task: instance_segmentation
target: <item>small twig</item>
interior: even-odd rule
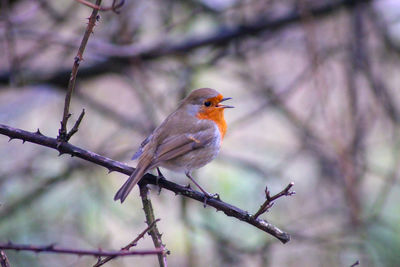
[[[73,127],[68,133],[66,136],[66,141],[68,141],[72,136],[73,135],[77,132],[80,124],[85,114],[85,109],[83,109],[79,117],[78,118],[78,119],[75,123]]]
[[[91,16],[89,17],[89,21],[85,32],[78,50],[77,54],[74,59],[74,63],[72,69],[68,85],[68,87],[65,99],[63,117],[61,122],[61,126],[59,130],[59,134],[57,138],[59,141],[63,141],[68,142],[68,136],[71,138],[72,134],[67,133],[67,121],[71,115],[69,112],[70,103],[73,91],[75,87],[76,78],[78,71],[80,63],[83,59],[83,54],[87,44],[90,36],[93,32],[93,30],[96,24],[98,11],[97,9],[93,9]],[[96,5],[100,5],[102,0],[96,0]]]
[[[136,246],[138,241],[142,238],[143,238],[146,233],[151,230],[156,223],[157,222],[161,220],[159,219],[157,219],[154,221],[144,230],[130,243],[126,246],[120,249],[122,250],[119,251],[128,251],[131,247]],[[103,259],[99,258],[99,261],[92,267],[97,267],[101,266],[111,260],[115,258],[117,256],[109,256]]]
[[[140,188],[140,194],[142,201],[143,209],[145,213],[146,218],[146,222],[150,228],[152,224],[154,226],[150,229],[149,234],[152,238],[154,245],[156,249],[160,249],[164,252],[162,254],[158,254],[158,258],[159,264],[160,267],[167,267],[167,263],[166,256],[169,252],[165,249],[165,245],[162,242],[161,235],[157,227],[158,226],[153,223],[156,221],[154,215],[152,204],[150,199],[148,196],[149,191],[147,187],[147,185],[139,184]]]
[[[111,10],[116,13],[117,13],[118,15],[119,11],[118,9],[122,7],[124,4],[125,0],[120,0],[118,3],[117,0],[114,0],[111,6],[112,7],[105,7],[95,4],[92,3],[85,0],[74,0],[82,4],[97,10],[102,11],[107,11]]]
[[[0,249],[8,250],[23,251],[30,251],[38,253],[44,252],[47,253],[72,254],[82,256],[86,255],[91,256],[113,256],[117,257],[121,256],[144,255],[151,255],[162,254],[164,250],[157,248],[154,250],[148,250],[126,251],[110,251],[94,250],[90,250],[55,247],[55,245],[53,244],[41,246],[37,246],[28,244],[16,244],[10,242],[6,243],[0,243]]]
[[[349,267],[353,267],[356,266],[360,264],[359,260],[358,260]]]
[[[0,266],[3,267],[10,267],[10,264],[6,255],[4,252],[5,251],[0,250]]]
[[[292,182],[288,184],[287,187],[277,194],[271,197],[269,192],[268,187],[266,187],[265,192],[266,196],[266,200],[261,206],[257,212],[252,216],[255,220],[256,219],[262,214],[268,211],[268,209],[272,207],[274,203],[275,200],[283,196],[290,196],[296,193],[295,192],[295,191],[290,192],[290,189],[293,187],[294,183]]]

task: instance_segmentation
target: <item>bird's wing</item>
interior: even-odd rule
[[[151,165],[150,169],[157,166],[160,162],[167,161],[185,154],[193,150],[198,149],[204,147],[213,142],[215,134],[215,129],[210,128],[191,134],[184,134],[172,136],[164,140],[159,146],[156,152],[156,156]]]
[[[148,144],[151,139],[153,135],[154,134],[150,134],[141,144],[139,148],[132,157],[131,160],[135,160],[139,158],[142,154],[144,150],[145,145]]]

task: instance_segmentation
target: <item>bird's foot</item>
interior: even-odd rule
[[[166,180],[165,178],[158,167],[157,168],[157,172],[158,174],[156,178],[156,186],[160,187],[159,188],[158,193],[158,195],[160,195],[162,188],[159,184],[159,181],[162,180]]]
[[[207,193],[209,192],[204,192],[205,198],[204,196],[204,201],[203,205],[205,209],[207,206],[207,201],[211,199],[215,199],[220,200],[220,197],[218,193],[213,194]]]

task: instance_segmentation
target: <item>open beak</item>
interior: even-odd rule
[[[225,108],[234,108],[234,106],[226,105],[222,105],[219,103],[232,99],[231,97],[226,97],[228,98],[224,98],[218,103],[218,107]]]

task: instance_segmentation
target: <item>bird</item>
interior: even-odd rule
[[[141,144],[138,150],[131,159],[138,159],[137,167],[115,195],[114,200],[124,202],[128,195],[134,187],[141,179],[147,171],[152,169],[157,168],[159,175],[162,175],[158,167],[162,167],[177,172],[184,172],[189,179],[200,189],[205,196],[205,200],[217,196],[217,194],[211,194],[204,190],[193,178],[191,174],[193,170],[203,167],[210,162],[218,155],[222,141],[227,130],[227,124],[224,118],[224,109],[234,107],[220,103],[233,98],[229,97],[225,97],[216,90],[209,88],[200,88],[193,91],[177,105],[177,109],[168,116]]]

